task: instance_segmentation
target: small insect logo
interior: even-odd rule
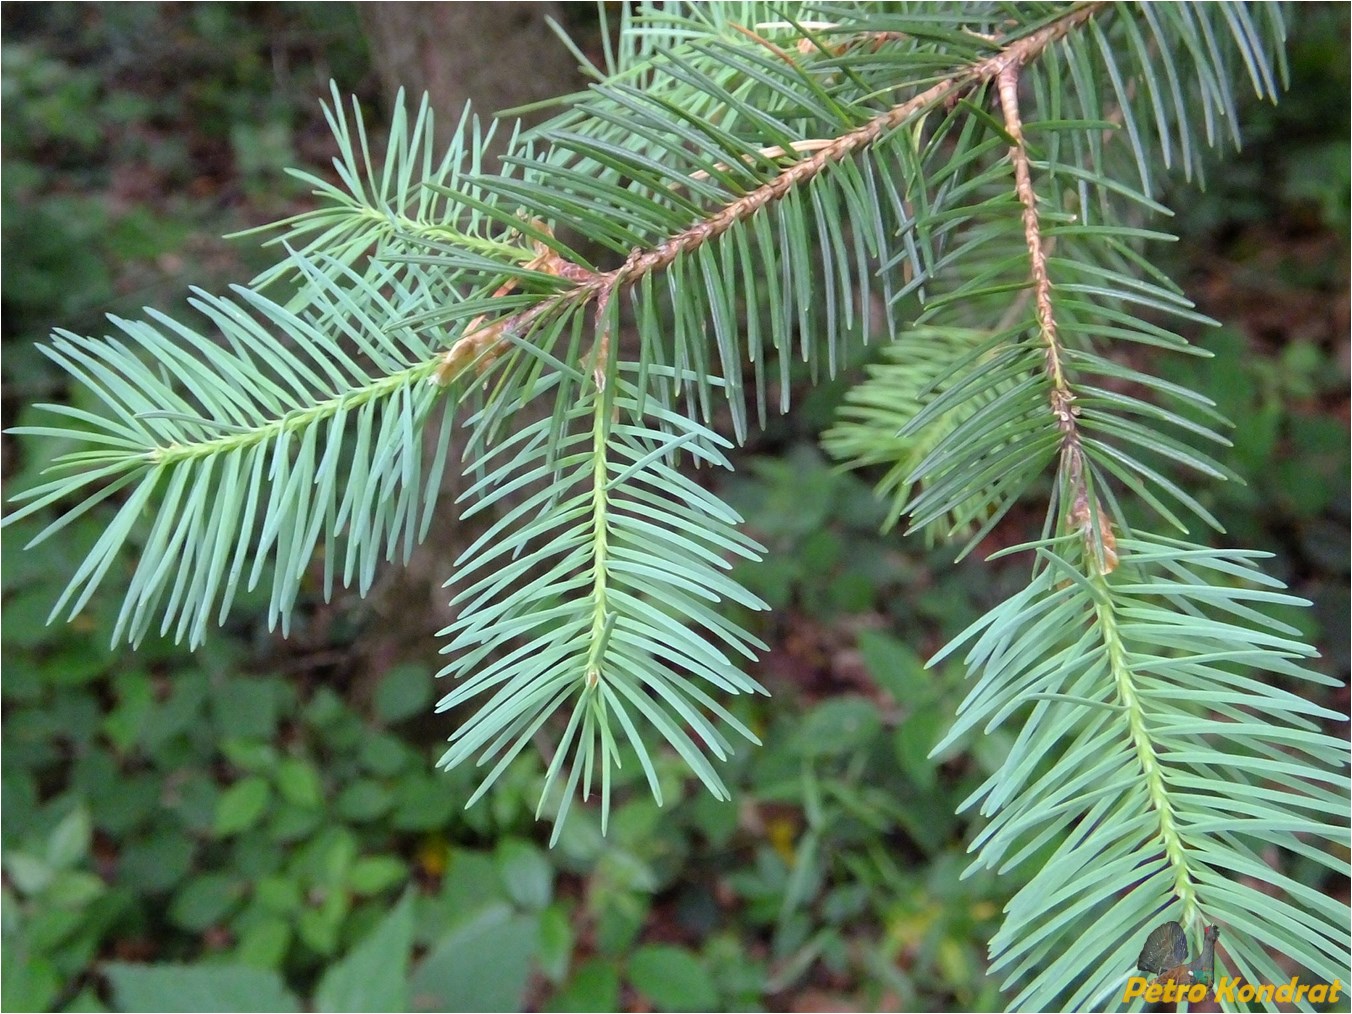
[[[1204,928],[1201,953],[1189,962],[1187,937],[1180,923],[1171,921],[1160,925],[1150,932],[1137,960],[1137,969],[1155,978],[1149,979],[1138,976],[1130,977],[1123,1001],[1142,996],[1148,1003],[1174,1004],[1186,1000],[1190,1005],[1204,1002],[1214,981],[1214,951],[1220,928],[1214,925]]]
[[[1186,1001],[1192,1011],[1209,999],[1213,1005],[1205,1009],[1231,1009],[1237,1005],[1244,1007],[1256,1002],[1265,1004],[1338,1003],[1344,989],[1342,981],[1302,983],[1298,975],[1283,983],[1251,983],[1238,976],[1214,976],[1215,948],[1220,929],[1213,925],[1204,928],[1199,956],[1190,961],[1186,934],[1179,922],[1167,922],[1150,931],[1137,961],[1137,968],[1146,976],[1131,976],[1123,993],[1124,1004],[1139,997],[1148,1005],[1147,1009],[1176,1009],[1177,1004]]]

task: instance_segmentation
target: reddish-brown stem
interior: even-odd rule
[[[1012,140],[1010,158],[1014,171],[1016,193],[1023,208],[1022,221],[1033,286],[1035,313],[1044,351],[1045,370],[1051,385],[1050,406],[1061,433],[1061,470],[1072,499],[1067,522],[1082,533],[1090,558],[1096,560],[1100,573],[1109,573],[1116,567],[1115,536],[1098,500],[1091,494],[1084,473],[1084,460],[1077,419],[1076,400],[1064,368],[1064,349],[1060,340],[1053,306],[1052,285],[1047,267],[1048,253],[1044,245],[1029,157],[1024,143],[1018,93],[1019,65],[1012,63],[1001,69],[996,80],[1005,130]]]

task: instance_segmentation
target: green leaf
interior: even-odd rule
[[[92,873],[73,870],[65,870],[57,873],[44,892],[44,902],[59,908],[79,908],[85,906],[107,891],[107,886],[101,877]]]
[[[118,750],[128,751],[137,743],[147,720],[154,707],[154,687],[149,676],[142,672],[127,672],[119,675],[117,685],[118,705],[104,718],[104,730]]]
[[[376,775],[388,777],[396,775],[416,765],[418,770],[422,770],[422,764],[416,764],[416,754],[407,743],[392,734],[387,733],[367,734],[360,745],[359,759],[364,768]]]
[[[29,944],[21,937],[6,930],[0,955],[0,1000],[6,1010],[22,1011],[26,1010],[39,1011],[50,1009],[64,985],[62,974],[49,958],[32,954]]]
[[[205,873],[192,878],[177,892],[169,909],[169,916],[174,923],[188,930],[200,932],[222,921],[237,904],[242,894],[242,887],[234,878],[224,873]]]
[[[15,850],[6,850],[3,861],[5,871],[19,891],[30,896],[39,893],[49,885],[56,872],[47,861],[28,853]]]
[[[290,868],[307,885],[326,888],[338,888],[345,882],[348,870],[357,857],[360,847],[355,832],[343,826],[330,824],[304,845],[292,861]]]
[[[271,801],[272,787],[263,776],[253,775],[236,782],[223,792],[216,803],[214,831],[217,836],[226,837],[238,834],[257,825]]]
[[[553,904],[539,911],[539,952],[538,959],[541,970],[547,978],[556,983],[561,982],[567,974],[573,953],[575,938],[571,922],[573,916],[571,908],[561,904]]]
[[[544,1009],[551,1012],[587,1012],[617,1010],[619,1006],[620,992],[620,976],[614,963],[605,959],[595,958],[580,965],[565,987],[556,993],[545,1002]]]
[[[394,795],[391,789],[381,782],[371,779],[359,779],[344,787],[338,795],[335,805],[336,813],[345,820],[358,823],[375,820],[388,811],[395,803]]]
[[[293,878],[283,875],[273,875],[260,878],[255,885],[254,891],[257,901],[268,910],[284,914],[288,914],[300,909],[303,903],[303,889],[301,884]]]
[[[388,726],[423,712],[430,706],[434,689],[430,673],[422,665],[404,664],[393,667],[381,677],[374,694],[374,708],[377,717]]]
[[[553,879],[552,867],[541,851],[528,842],[518,839],[509,839],[498,846],[496,853],[497,872],[508,897],[524,908],[538,910],[548,905],[552,897]]]
[[[286,758],[279,763],[276,770],[276,783],[279,794],[285,801],[295,806],[307,808],[316,808],[322,805],[324,798],[323,786],[318,770],[310,761],[297,758]]]
[[[921,788],[932,789],[937,786],[937,774],[934,764],[930,759],[931,751],[940,738],[947,720],[937,707],[925,707],[909,713],[897,729],[893,737],[894,750],[900,767],[912,781]]]
[[[141,965],[115,962],[104,965],[103,969],[111,984],[115,1009],[128,1012],[149,1012],[170,1010],[189,1012],[293,1012],[301,1010],[299,1002],[286,988],[279,973],[243,965]]]
[[[394,827],[399,830],[436,830],[446,826],[462,802],[454,797],[444,780],[431,775],[405,774],[395,785],[392,795],[395,811],[391,819]]]
[[[681,948],[662,945],[648,945],[640,948],[633,953],[628,963],[628,978],[635,988],[660,1011],[690,1011],[713,1010],[718,1007],[718,995],[702,962],[688,951]]]
[[[278,917],[270,917],[253,923],[241,933],[236,952],[241,961],[253,967],[275,969],[281,967],[294,936],[291,921]]]
[[[273,771],[279,763],[278,749],[273,743],[265,739],[226,737],[220,741],[220,749],[233,766],[244,772],[254,774]]]
[[[347,892],[339,890],[331,890],[324,894],[320,902],[301,911],[296,925],[299,937],[306,946],[321,955],[332,955],[338,950],[341,930],[351,908],[351,902]]]
[[[281,711],[283,689],[275,679],[232,676],[213,683],[211,701],[213,723],[221,738],[250,739],[266,742],[274,738]]]
[[[354,893],[366,895],[378,894],[408,880],[409,872],[406,862],[397,856],[377,855],[360,857],[352,865],[348,872],[348,885]]]
[[[411,982],[413,1011],[522,1011],[537,947],[537,917],[514,915],[506,905],[498,904],[484,909],[440,939],[414,970]]]
[[[408,970],[414,929],[413,896],[407,893],[389,914],[350,952],[326,971],[316,987],[315,1004],[319,1009],[327,1011],[386,1011],[407,1009],[409,1000]]]
[[[195,838],[183,833],[181,825],[169,818],[151,826],[143,840],[128,840],[123,844],[118,863],[118,882],[148,893],[161,893],[175,886],[192,866],[195,849]]]
[[[881,730],[881,722],[876,704],[862,697],[849,696],[819,704],[806,715],[794,739],[795,749],[805,756],[841,756],[866,746],[874,740]]]
[[[904,707],[913,708],[932,700],[936,693],[936,679],[927,672],[923,661],[913,648],[898,639],[878,631],[867,630],[860,633],[858,640],[859,649],[869,673],[896,703]]]

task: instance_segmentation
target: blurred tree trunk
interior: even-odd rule
[[[502,110],[575,91],[582,84],[575,60],[546,24],[547,16],[563,22],[560,3],[496,2],[395,2],[358,4],[374,63],[388,99],[392,101],[401,85],[414,100],[426,91],[444,133],[457,122],[468,99],[485,118]]]
[[[414,104],[426,91],[437,117],[439,142],[446,143],[468,100],[485,121],[502,110],[580,90],[583,80],[574,58],[545,22],[548,15],[565,24],[562,3],[492,2],[395,2],[358,4],[373,63],[390,106],[402,86]],[[358,650],[367,657],[366,680],[377,680],[399,658],[427,658],[430,635],[454,618],[443,582],[454,573],[453,561],[488,522],[480,519],[469,525],[460,522],[455,501],[464,484],[459,463],[466,436],[457,428],[448,451],[452,457],[443,479],[440,505],[427,539],[405,567],[387,569],[366,602],[375,623]],[[544,109],[526,121],[539,123],[553,113]]]

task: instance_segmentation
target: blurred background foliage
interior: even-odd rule
[[[756,673],[775,696],[741,705],[766,745],[738,756],[726,776],[735,802],[716,803],[670,765],[662,810],[636,785],[601,838],[595,814],[579,811],[552,852],[532,814],[543,772],[522,760],[487,800],[466,812],[470,772],[432,773],[448,727],[431,713],[442,592],[396,582],[381,607],[344,595],[327,604],[313,591],[288,642],[269,633],[245,601],[201,653],[153,640],[137,653],[110,651],[111,594],[70,625],[45,626],[47,611],[102,524],[97,510],[36,551],[20,551],[43,519],[7,529],[3,558],[3,1007],[7,1010],[750,1010],[991,1009],[1001,1002],[983,955],[1010,886],[984,874],[963,879],[972,822],[954,811],[1008,748],[997,735],[932,763],[926,758],[960,699],[956,667],[925,670],[922,660],[1004,594],[1002,572],[879,532],[884,513],[863,479],[830,469],[816,442],[856,372],[812,391],[796,413],[755,437],[726,493],[772,553],[739,577],[776,608],[758,631],[771,646]],[[267,253],[217,237],[302,209],[308,199],[281,169],[326,166],[332,150],[317,101],[332,78],[378,121],[385,101],[359,9],[349,4],[4,4],[3,22],[3,424],[28,421],[34,402],[78,397],[35,350],[53,325],[98,334],[103,314],[181,306],[190,283],[216,290],[254,275]],[[1273,551],[1272,570],[1316,605],[1291,617],[1321,649],[1327,672],[1348,677],[1348,7],[1304,4],[1293,18],[1292,89],[1283,105],[1245,110],[1247,149],[1218,156],[1204,194],[1180,184],[1171,201],[1183,242],[1158,253],[1164,266],[1223,327],[1192,336],[1217,358],[1154,364],[1173,380],[1205,391],[1236,424],[1228,462],[1250,483],[1210,486],[1202,494],[1237,544]],[[5,493],[29,484],[57,449],[4,438]],[[1022,540],[1037,524],[1032,516],[1008,518],[983,550]],[[455,547],[426,547],[439,582]],[[588,6],[567,7],[581,35],[596,31]],[[529,71],[530,52],[492,53]],[[1345,687],[1319,703],[1347,712]],[[471,41],[439,58],[473,59]],[[404,622],[387,624],[392,595]],[[1319,885],[1345,897],[1346,880]]]

